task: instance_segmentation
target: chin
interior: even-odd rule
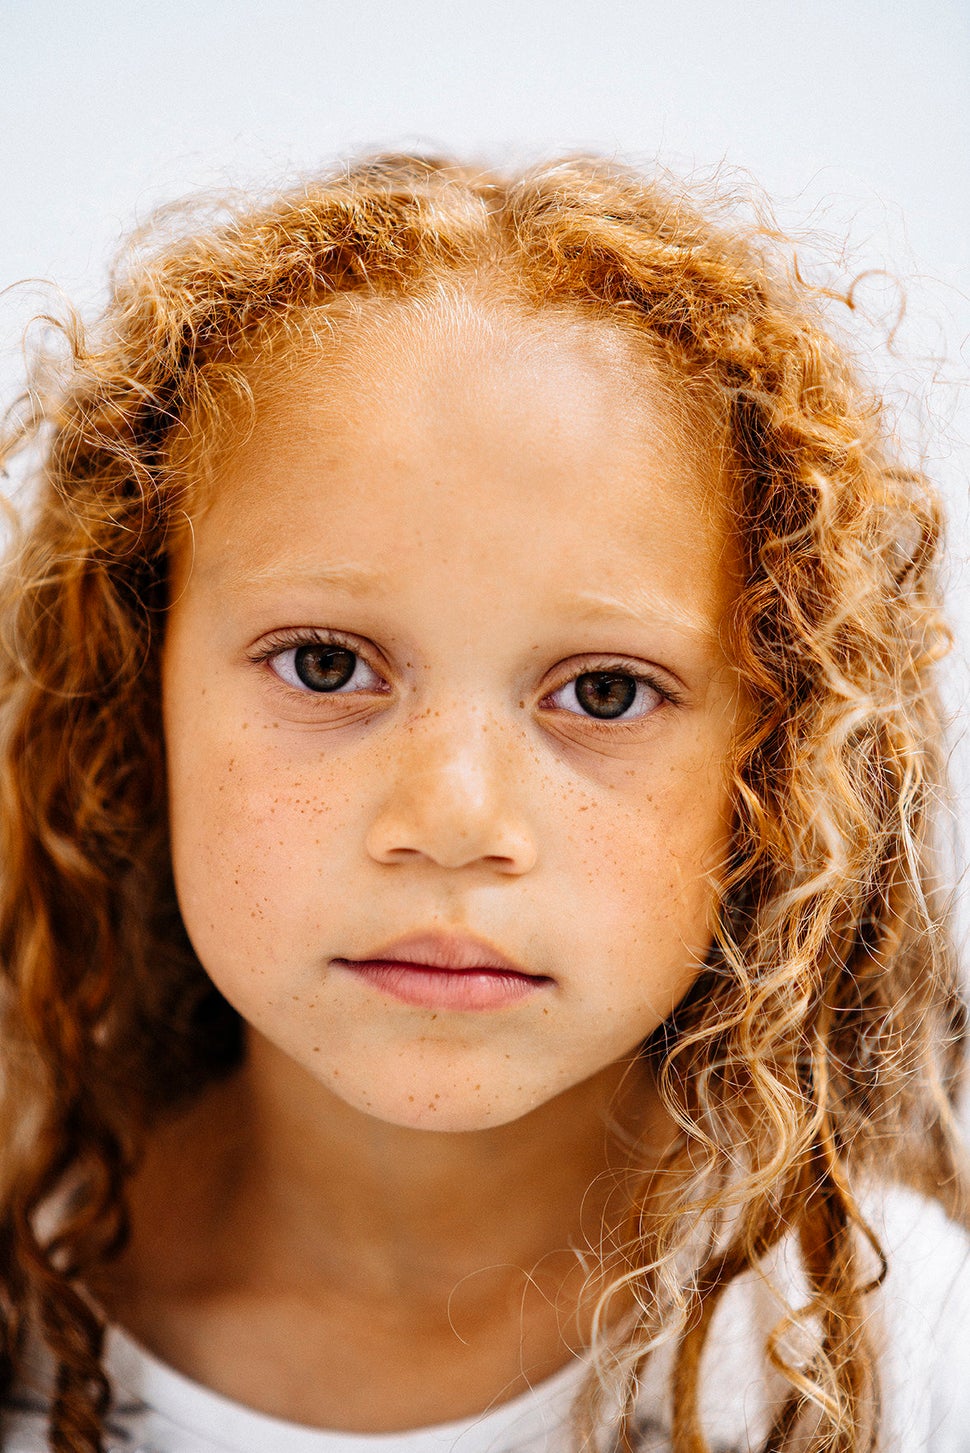
[[[328,1081],[328,1088],[350,1107],[386,1124],[408,1129],[445,1133],[465,1133],[486,1130],[516,1121],[533,1111],[542,1101],[542,1095],[529,1097],[522,1092],[494,1093],[486,1083],[480,1086],[448,1084],[440,1079],[429,1084],[425,1077],[403,1078],[399,1084],[381,1083],[352,1084],[344,1073],[339,1079]]]
[[[479,1095],[471,1098],[440,1094],[431,1097],[379,1098],[369,1097],[365,1103],[357,1102],[356,1108],[385,1123],[403,1128],[441,1133],[467,1133],[495,1128],[518,1120],[535,1108],[534,1104],[513,1104],[498,1100],[489,1101]]]

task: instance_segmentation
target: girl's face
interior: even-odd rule
[[[264,1058],[314,1077],[349,1105],[401,1126],[464,1131],[508,1122],[599,1075],[608,1081],[688,990],[711,943],[712,873],[724,856],[731,824],[725,764],[736,715],[735,675],[718,641],[735,582],[714,455],[687,443],[668,389],[618,334],[601,325],[442,309],[432,316],[401,308],[358,324],[334,344],[291,352],[255,377],[256,423],[219,467],[215,496],[176,555],[163,676],[174,872],[183,918],[202,965],[251,1027]],[[398,956],[452,962],[452,968],[379,967]]]

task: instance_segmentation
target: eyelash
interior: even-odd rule
[[[311,645],[336,646],[347,650],[366,661],[354,640],[337,632],[318,630],[278,631],[248,654],[248,660],[255,665],[263,664],[288,651]],[[582,675],[600,672],[623,675],[657,693],[662,702],[674,706],[682,705],[682,694],[654,675],[621,660],[608,658],[566,678],[546,696],[551,696]],[[638,730],[648,713],[625,721],[619,718],[599,718],[576,712],[568,712],[595,728],[602,728],[614,732]],[[284,689],[293,690],[278,674],[277,679]],[[298,695],[315,695],[309,690]]]

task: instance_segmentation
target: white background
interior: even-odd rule
[[[970,746],[960,733],[959,713],[970,698],[967,489],[970,425],[965,344],[970,328],[970,0],[587,0],[452,0],[317,0],[154,0],[0,0],[0,287],[27,276],[53,278],[83,309],[94,307],[117,239],[156,204],[195,189],[287,180],[348,151],[377,146],[428,145],[502,163],[591,147],[647,163],[656,157],[684,175],[723,163],[749,170],[774,199],[781,222],[800,233],[822,232],[831,277],[884,268],[905,286],[907,313],[892,355],[872,351],[870,365],[906,406],[905,431],[946,493],[951,515],[951,602],[961,644],[947,677],[958,801],[970,782]],[[19,289],[0,301],[0,382],[8,395],[15,384],[20,333],[39,296]],[[859,321],[863,346],[874,350],[899,300],[896,285],[873,279],[861,292],[871,322]]]

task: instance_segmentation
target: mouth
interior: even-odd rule
[[[359,959],[335,958],[330,965],[351,975],[375,991],[415,1007],[436,1010],[473,1011],[492,1010],[513,1006],[554,983],[549,976],[530,973],[480,938],[439,934],[424,934],[402,937]]]

